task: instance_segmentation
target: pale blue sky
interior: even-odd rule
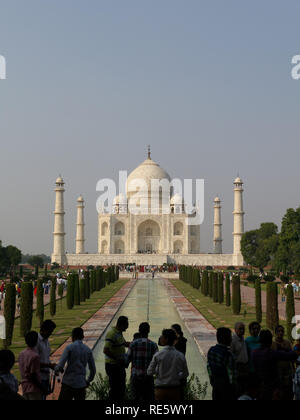
[[[212,200],[217,193],[223,198],[224,251],[232,252],[233,179],[239,172],[245,182],[246,228],[252,229],[265,220],[279,223],[286,208],[299,206],[299,159],[300,153],[299,130],[300,82],[291,80],[291,58],[300,52],[300,1],[256,0],[249,1],[231,0],[88,0],[0,0],[0,55],[6,56],[8,80],[0,82],[0,132],[1,144],[0,167],[0,238],[6,243],[14,243],[25,252],[50,254],[52,249],[54,182],[60,172],[67,182],[66,204],[67,251],[74,251],[76,199],[81,192],[87,201],[87,248],[91,253],[97,249],[96,181],[104,177],[117,177],[118,168],[132,170],[145,158],[147,145],[151,144],[154,158],[174,177],[206,179],[206,217],[202,232],[202,251],[212,251]]]

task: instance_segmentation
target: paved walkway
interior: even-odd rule
[[[121,289],[96,313],[82,326],[85,335],[85,339],[84,343],[91,349],[93,350],[105,332],[118,311],[125,301],[130,292],[136,284],[136,280],[131,280]],[[51,359],[54,363],[58,363],[66,347],[73,341],[69,338],[51,357]],[[57,383],[54,394],[48,397],[49,400],[57,400],[60,392],[60,384]]]
[[[169,295],[175,306],[179,314],[181,319],[184,321],[187,328],[193,337],[197,344],[202,355],[206,357],[208,352],[210,348],[216,344],[216,330],[201,314],[182,294],[170,281],[165,279],[164,283]]]
[[[255,289],[250,287],[244,286],[241,287],[242,298],[243,302],[247,303],[250,305],[254,307],[256,306],[255,295]],[[279,305],[279,315],[281,320],[286,320],[286,303],[281,302],[281,296],[279,296],[279,301],[278,299]],[[262,291],[262,296],[263,312],[266,312],[266,295],[267,295],[265,291]],[[300,315],[300,300],[295,299],[295,303],[296,315]]]

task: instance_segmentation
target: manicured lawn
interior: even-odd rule
[[[56,324],[57,328],[54,334],[50,339],[51,347],[53,353],[70,337],[73,329],[81,326],[87,321],[109,300],[128,282],[128,279],[121,279],[113,284],[107,286],[106,288],[99,292],[95,292],[90,299],[71,310],[68,310],[66,306],[66,298],[57,302],[57,313],[53,320]],[[25,346],[24,339],[20,335],[19,331],[20,327],[19,319],[17,319],[15,324],[13,344],[10,349],[13,351],[17,359],[20,352],[24,350]],[[39,322],[34,311],[32,330],[39,331]],[[45,309],[45,319],[51,319],[49,312],[49,305]],[[0,339],[0,348],[3,348],[3,343]],[[18,370],[16,368],[14,373],[18,376]]]
[[[247,304],[243,303],[242,307],[241,314],[237,316],[232,314],[232,308],[228,307],[224,304],[214,303],[211,298],[203,296],[200,291],[195,289],[191,286],[180,280],[171,280],[172,284],[190,301],[193,305],[215,328],[226,327],[232,329],[234,329],[236,322],[242,321],[248,326],[251,322],[256,320],[255,308]],[[266,319],[264,313],[262,326],[266,329]],[[246,333],[248,336],[248,327]]]

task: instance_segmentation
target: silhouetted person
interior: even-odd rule
[[[84,333],[81,328],[75,328],[72,333],[72,339],[73,343],[66,348],[61,359],[56,368],[56,372],[64,372],[65,365],[67,365],[63,378],[61,391],[59,400],[66,401],[84,401],[86,398],[86,390],[95,377],[96,373],[96,368],[92,351],[90,348],[83,343]],[[89,367],[90,374],[87,380],[86,378],[87,367]]]
[[[108,333],[105,340],[104,355],[105,353],[105,366],[107,375],[109,378],[110,390],[109,401],[123,401],[125,396],[126,386],[126,363],[125,359],[126,347],[129,347],[129,343],[124,340],[123,333],[129,328],[129,322],[127,317],[122,316],[118,320],[116,327],[113,327]]]
[[[177,337],[175,344],[176,351],[177,350],[186,356],[187,346],[187,340],[184,336],[181,326],[178,324],[174,324],[173,326],[172,324],[172,328],[175,332]]]
[[[15,376],[11,372],[12,369],[15,363],[15,356],[11,351],[7,350],[1,350],[0,353],[0,400],[6,401],[7,400],[15,400],[22,399],[18,394],[18,382]]]
[[[154,401],[154,381],[153,376],[148,376],[147,371],[154,355],[159,351],[157,344],[150,340],[148,338],[150,331],[150,325],[147,323],[142,323],[139,328],[139,332],[140,338],[137,339],[131,344],[127,355],[128,359],[128,363],[132,363],[131,384],[131,398],[135,401]]]
[[[208,353],[208,371],[213,391],[213,401],[231,401],[235,400],[236,386],[236,370],[234,357],[230,350],[232,342],[232,334],[230,329],[226,328],[220,328],[217,332],[217,340],[218,344],[210,349]]]
[[[297,354],[292,351],[276,351],[272,349],[273,336],[271,332],[267,330],[262,330],[260,336],[261,349],[253,351],[253,360],[255,372],[262,382],[262,390],[259,399],[265,401],[270,401],[276,399],[276,391],[278,392],[280,388],[280,381],[278,371],[278,362],[283,361],[295,361],[297,358]]]

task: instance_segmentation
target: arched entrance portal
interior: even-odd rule
[[[161,250],[161,232],[159,224],[151,220],[147,220],[149,221],[144,222],[139,226],[138,233],[138,252],[144,254],[158,254]]]

